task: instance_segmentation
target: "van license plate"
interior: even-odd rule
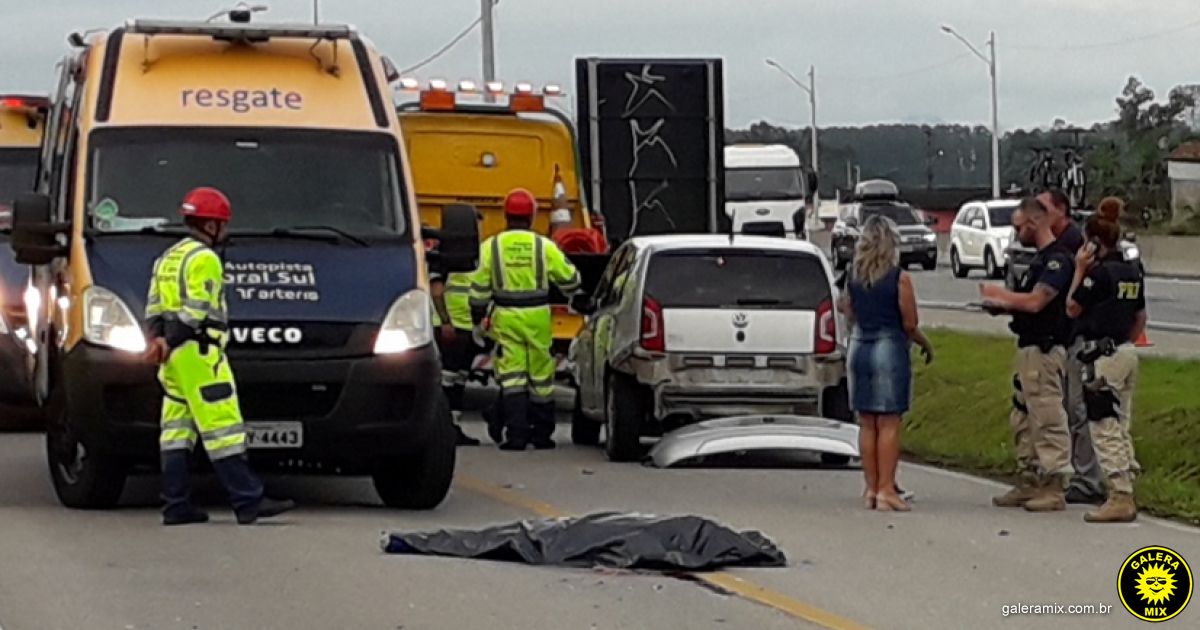
[[[247,447],[253,449],[284,449],[301,448],[303,444],[303,424],[299,422],[250,422],[246,423],[247,433]]]

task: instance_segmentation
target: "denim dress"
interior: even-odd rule
[[[851,277],[848,284],[855,321],[849,347],[848,377],[852,410],[858,413],[885,415],[899,415],[908,412],[911,402],[911,374],[910,341],[904,330],[899,303],[899,281],[901,270],[896,266],[870,288]]]

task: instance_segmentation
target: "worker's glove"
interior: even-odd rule
[[[472,331],[472,339],[477,346],[481,346],[485,345],[487,337],[487,333],[482,325],[477,324]]]

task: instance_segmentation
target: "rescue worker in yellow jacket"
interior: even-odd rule
[[[537,204],[533,195],[525,189],[516,189],[509,193],[504,203],[507,230],[481,243],[479,266],[472,278],[470,302],[472,320],[478,337],[480,326],[491,308],[489,335],[496,341],[494,372],[501,389],[499,409],[506,430],[500,449],[521,451],[531,444],[538,449],[554,448],[552,437],[555,426],[553,395],[554,389],[555,361],[551,354],[552,322],[549,300],[551,282],[568,296],[580,291],[581,281],[578,272],[552,240],[531,231]]]
[[[239,524],[253,524],[259,518],[272,517],[295,507],[293,502],[264,498],[262,482],[250,468],[246,454],[246,433],[239,407],[234,379],[225,351],[228,335],[228,323],[222,260],[213,248],[226,240],[231,213],[230,203],[223,193],[212,188],[197,188],[186,195],[181,207],[184,222],[191,233],[155,260],[147,304],[147,316],[151,339],[146,358],[160,366],[158,377],[163,390],[160,443],[164,526],[207,522],[209,516],[190,502],[189,457],[198,439],[202,442],[215,471],[226,490]]]

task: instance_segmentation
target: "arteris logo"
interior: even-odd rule
[[[1190,567],[1185,559],[1176,552],[1166,547],[1151,546],[1140,549],[1129,556],[1122,566],[1118,576],[1118,590],[1123,605],[1134,617],[1149,622],[1161,622],[1174,618],[1187,607],[1193,591],[1193,581]]]

